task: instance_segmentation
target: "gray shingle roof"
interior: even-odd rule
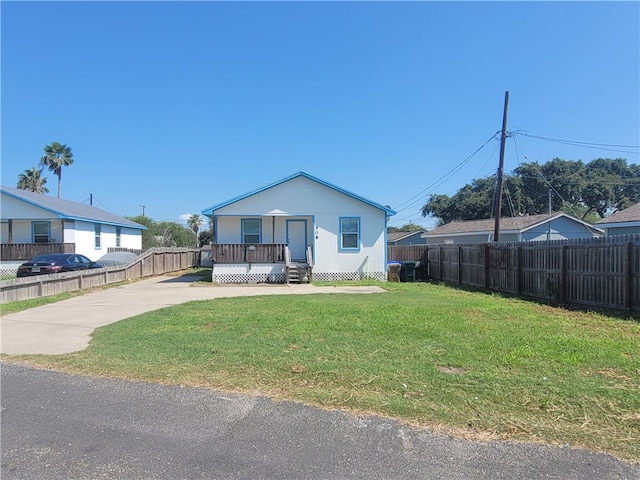
[[[473,233],[489,233],[494,231],[495,223],[495,219],[481,219],[483,220],[454,221],[427,232],[427,236]],[[561,212],[557,212],[550,214],[545,214],[500,218],[500,231],[506,231],[523,232],[535,226],[558,217],[563,216],[584,224],[589,227],[587,223]]]
[[[93,206],[26,191],[19,189],[4,186],[0,186],[2,193],[49,211],[55,214],[60,218],[72,220],[78,220],[119,226],[123,226],[138,229],[146,229],[146,227],[120,216],[105,211]]]
[[[615,213],[596,222],[597,225],[610,224],[614,223],[635,222],[640,222],[640,202],[625,209],[619,211]]]
[[[395,242],[414,235],[418,235],[420,236],[426,232],[426,230],[416,230],[418,231],[405,232],[407,231],[401,232],[391,232],[387,234],[387,242]]]

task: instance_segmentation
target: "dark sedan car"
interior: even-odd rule
[[[38,256],[28,262],[24,263],[18,267],[17,273],[17,277],[21,277],[48,274],[98,268],[102,268],[101,264],[92,261],[84,255],[76,254],[47,254]]]

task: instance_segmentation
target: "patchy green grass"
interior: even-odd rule
[[[518,440],[562,444],[608,452],[626,460],[640,461],[640,323],[599,314],[570,311],[509,298],[457,290],[440,285],[418,284],[386,284],[389,292],[381,294],[329,294],[232,298],[193,302],[152,312],[97,329],[87,351],[59,356],[15,356],[7,359],[78,373],[263,394],[279,399],[288,399],[326,407],[379,414],[468,438]]]
[[[0,304],[0,315],[6,315],[48,304],[54,303],[81,295],[85,294],[85,291],[75,291],[61,294],[22,301],[12,302],[4,304]]]

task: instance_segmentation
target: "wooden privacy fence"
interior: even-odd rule
[[[421,246],[421,252],[401,252],[391,249],[402,249],[407,247],[389,247],[388,259],[410,260],[426,262],[428,279],[502,292],[563,304],[640,311],[640,234],[602,238],[535,242],[444,245]]]
[[[25,300],[95,287],[140,278],[184,270],[198,265],[199,259],[199,250],[182,248],[154,248],[147,251],[133,262],[127,265],[47,275],[41,275],[0,281],[1,294],[0,303]]]
[[[75,243],[4,243],[0,245],[0,258],[3,260],[18,260],[27,261],[39,255],[55,253],[75,253]]]

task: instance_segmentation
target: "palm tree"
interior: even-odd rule
[[[188,226],[193,230],[196,236],[196,246],[197,244],[198,232],[200,228],[200,227],[204,222],[203,218],[198,214],[191,214],[187,221]]]
[[[73,155],[71,151],[71,148],[57,142],[53,142],[49,145],[46,145],[43,149],[45,154],[41,159],[41,165],[45,166],[58,177],[58,188],[57,197],[60,198],[61,171],[63,166],[69,166],[73,164]]]
[[[20,189],[36,193],[43,194],[48,193],[49,189],[45,187],[48,178],[42,177],[42,168],[39,169],[34,166],[29,170],[25,170],[24,173],[19,174],[19,180],[18,178],[17,188]]]

